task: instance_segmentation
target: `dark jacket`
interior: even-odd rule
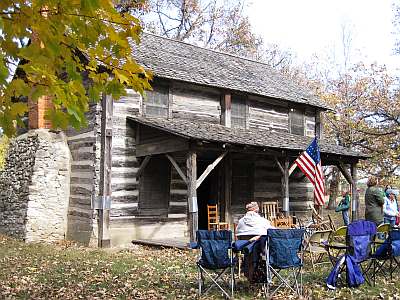
[[[368,187],[365,194],[365,219],[368,220],[375,222],[378,225],[383,222],[383,213],[384,195],[383,191],[379,188],[375,186],[371,186],[373,187]]]

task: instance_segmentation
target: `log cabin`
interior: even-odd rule
[[[81,131],[68,130],[68,143],[72,156],[67,238],[90,244],[94,242],[103,247],[139,240],[168,245],[183,245],[194,239],[195,230],[207,228],[207,204],[218,204],[220,219],[232,225],[243,215],[245,204],[250,201],[278,201],[283,212],[300,216],[309,213],[309,205],[313,203],[313,187],[298,169],[289,177],[288,168],[316,135],[320,140],[322,165],[338,165],[351,183],[357,180],[357,162],[365,156],[358,152],[324,141],[320,114],[330,108],[311,92],[293,82],[261,62],[203,48],[150,34],[143,34],[140,45],[135,47],[133,55],[138,62],[154,73],[153,89],[142,96],[132,90],[127,90],[127,95],[116,101],[105,95],[102,104],[93,104],[88,115],[89,127]]]

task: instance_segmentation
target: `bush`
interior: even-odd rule
[[[6,154],[7,156],[7,151],[9,143],[9,139],[5,136],[1,136],[3,137],[0,137],[0,170],[3,170],[5,164]]]

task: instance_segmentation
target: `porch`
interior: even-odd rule
[[[299,170],[289,174],[289,167],[298,156],[309,144],[310,138],[287,133],[252,129],[228,128],[222,125],[178,119],[169,119],[132,117],[128,119],[136,129],[136,155],[140,162],[140,166],[136,175],[140,182],[138,208],[139,216],[165,219],[179,216],[187,220],[188,238],[194,240],[196,229],[207,229],[207,204],[218,204],[221,219],[231,224],[235,223],[245,212],[244,205],[251,200],[260,202],[278,200],[284,214],[300,216],[309,212],[309,205],[313,203],[313,187]],[[358,160],[364,156],[356,152],[320,141],[321,157],[323,165],[338,165],[351,185],[356,181]],[[357,193],[354,187],[352,193]]]

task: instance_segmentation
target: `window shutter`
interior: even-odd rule
[[[231,108],[231,121],[232,127],[236,127],[245,128],[246,126],[246,98],[242,96],[234,95],[232,95]]]
[[[304,115],[302,111],[295,109],[291,109],[290,112],[290,132],[293,134],[304,136]]]

